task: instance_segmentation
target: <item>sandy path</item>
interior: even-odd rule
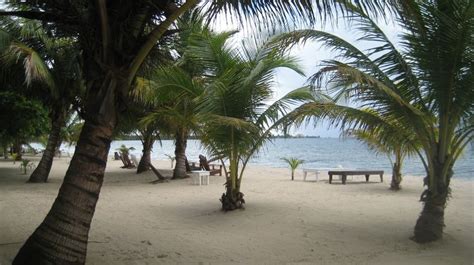
[[[369,183],[363,182],[363,176],[356,177],[345,186],[338,183],[329,186],[326,175],[318,182],[311,181],[303,182],[301,172],[297,173],[295,181],[289,181],[289,170],[251,166],[248,170],[242,187],[247,203],[245,210],[225,213],[220,211],[219,198],[223,191],[224,177],[212,176],[209,186],[193,186],[190,179],[157,184],[149,184],[155,177],[150,173],[136,175],[133,170],[120,169],[117,161],[109,161],[106,178],[91,229],[87,264],[347,264],[472,264],[474,247],[473,196],[473,182],[456,179],[452,181],[453,196],[446,211],[446,224],[445,235],[442,241],[421,246],[409,240],[421,206],[418,200],[422,190],[420,178],[406,177],[403,182],[403,190],[399,192],[388,191],[388,180],[381,184],[374,176]],[[0,264],[9,264],[23,242],[42,220],[55,198],[64,173],[68,165],[66,159],[56,160],[49,184],[25,184],[27,177],[20,174],[18,167],[10,162],[0,161]],[[154,161],[155,165],[169,175],[169,161]]]

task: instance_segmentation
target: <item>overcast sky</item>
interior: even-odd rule
[[[282,69],[278,70],[275,79],[275,98],[279,98],[294,89],[305,85],[308,77],[318,71],[318,65],[322,60],[335,58],[334,54],[323,48],[317,43],[308,41],[303,45],[295,46],[291,51],[291,55],[295,56],[299,59],[307,77],[303,77],[290,70]],[[327,22],[325,26],[320,25],[313,28],[315,29],[322,30],[332,33],[349,41],[354,44],[356,39],[360,37],[360,33],[353,30],[352,27],[340,19],[337,25],[331,25]],[[330,129],[327,122],[323,122],[315,127],[311,125],[292,131],[291,134],[296,134],[300,133],[305,135],[327,137],[339,137],[339,130],[334,128]],[[250,30],[243,28],[236,23],[222,18],[218,18],[215,23],[214,27],[217,30],[242,30],[233,40],[239,43],[247,35],[251,35]],[[392,22],[387,22],[380,19],[379,25],[393,42],[397,42],[400,29]],[[363,50],[369,47],[366,43],[357,43],[354,45]]]

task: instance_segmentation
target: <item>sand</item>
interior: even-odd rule
[[[290,181],[288,169],[281,169],[250,166],[245,174],[242,187],[247,202],[246,209],[225,213],[220,210],[220,203],[218,199],[223,192],[224,177],[211,176],[209,186],[193,186],[190,179],[177,180],[166,183],[150,184],[155,178],[152,173],[136,174],[134,170],[121,169],[118,161],[109,161],[104,183],[90,232],[87,264],[431,264],[473,264],[474,237],[473,206],[473,181],[452,179],[452,197],[446,210],[446,226],[443,240],[434,243],[419,245],[409,240],[417,217],[421,210],[422,205],[418,200],[422,190],[421,177],[404,177],[403,190],[396,192],[388,190],[389,175],[383,184],[375,176],[366,184],[363,176],[356,176],[344,186],[337,181],[333,185],[328,184],[327,175],[322,175],[319,181],[303,181],[302,172],[298,170],[295,181]],[[9,264],[21,245],[43,219],[56,196],[70,158],[55,159],[49,183],[43,184],[26,184],[27,176],[21,174],[18,166],[6,161],[0,161],[0,264]],[[171,174],[169,161],[153,161],[166,176]]]

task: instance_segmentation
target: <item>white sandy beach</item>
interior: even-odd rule
[[[452,197],[446,210],[444,240],[420,246],[409,239],[422,206],[418,200],[422,190],[422,181],[420,177],[405,177],[402,183],[403,190],[396,192],[388,191],[390,174],[386,172],[384,184],[375,176],[366,184],[363,176],[356,176],[344,186],[337,180],[330,186],[324,174],[319,181],[302,181],[302,171],[298,170],[295,181],[290,180],[288,169],[267,168],[250,166],[245,174],[241,191],[245,194],[246,209],[225,213],[221,211],[219,199],[224,190],[224,177],[211,176],[209,187],[192,185],[190,179],[179,180],[156,184],[149,183],[156,179],[152,173],[136,174],[134,170],[121,169],[119,161],[109,161],[100,198],[93,221],[88,249],[87,264],[368,264],[473,264],[474,239],[473,204],[473,181],[459,179],[452,179]],[[22,244],[44,218],[56,196],[67,166],[68,157],[55,160],[48,184],[26,184],[27,176],[20,173],[19,166],[0,159],[0,264],[9,264]],[[154,165],[166,175],[171,174],[169,161],[154,161]]]

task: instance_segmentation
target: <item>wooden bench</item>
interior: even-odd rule
[[[339,175],[341,176],[342,184],[346,184],[346,180],[348,175],[365,175],[366,181],[367,183],[369,180],[369,176],[372,175],[380,175],[380,179],[382,183],[383,181],[383,177],[384,171],[378,170],[331,170],[333,171],[328,171],[329,178],[329,182],[331,185],[332,181],[332,176],[335,175]]]

